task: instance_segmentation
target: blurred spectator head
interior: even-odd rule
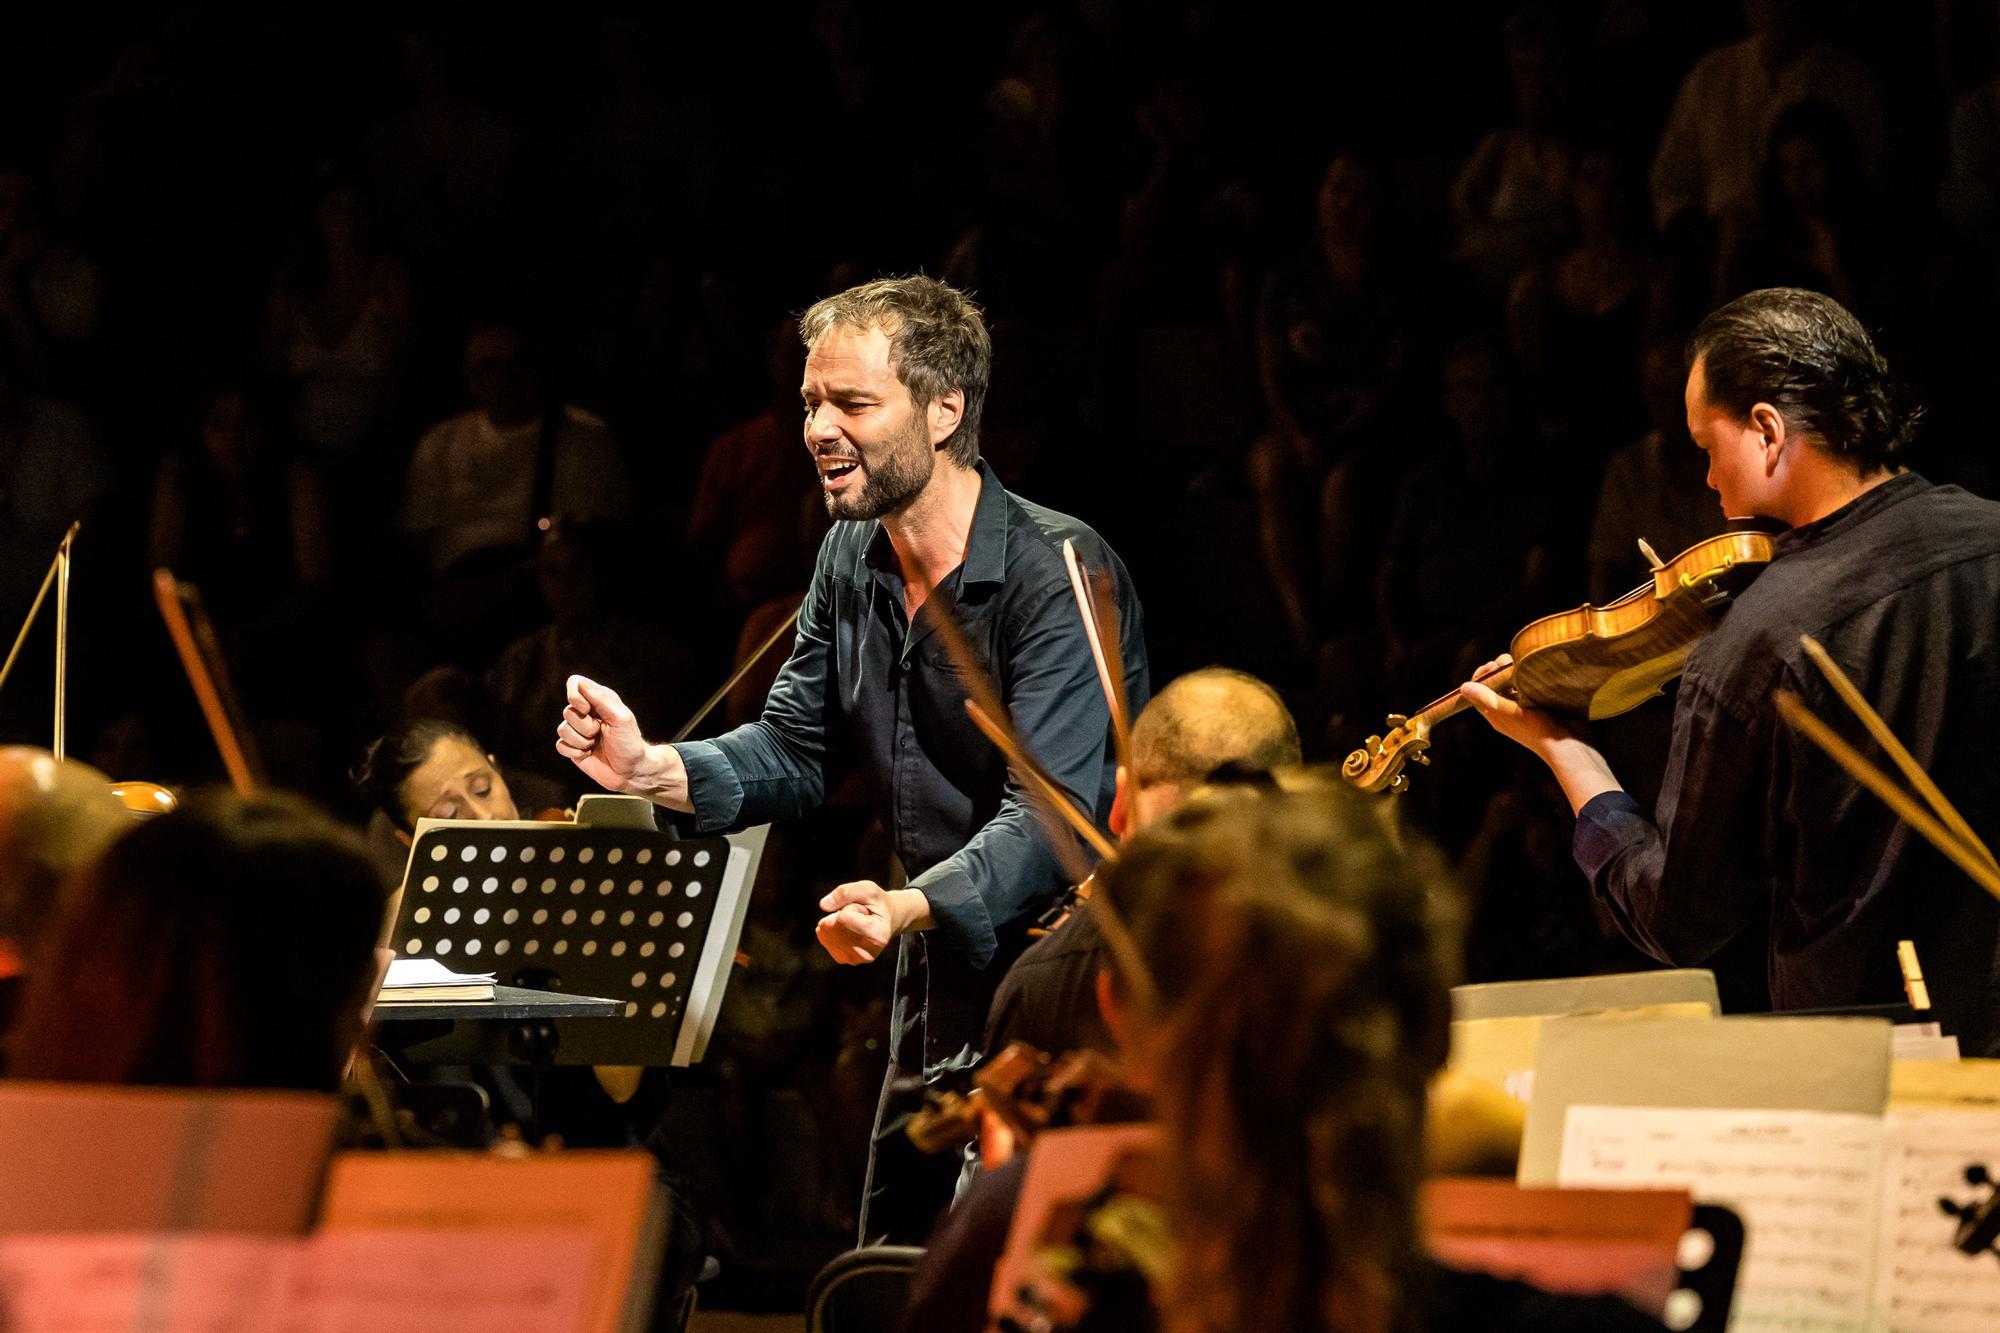
[[[1524,130],[1545,131],[1563,114],[1568,100],[1569,54],[1564,38],[1565,26],[1548,4],[1538,3],[1524,6],[1509,17],[1503,27],[1504,50],[1514,98],[1516,121]]]
[[[1165,1306],[1189,1314],[1200,1328],[1325,1328],[1329,1311],[1348,1311],[1339,1327],[1388,1328],[1421,1244],[1417,1212],[1427,1082],[1447,1053],[1454,935],[1439,918],[1445,877],[1431,856],[1392,837],[1378,810],[1349,791],[1323,787],[1284,795],[1229,793],[1193,800],[1136,835],[1100,873],[1093,911],[1102,910],[1114,968],[1101,993],[1128,1067],[1153,1098],[1167,1140],[1168,1196],[1179,1256]]]
[[[111,793],[111,784],[100,772],[77,762],[59,763],[48,751],[22,746],[0,747],[0,953],[14,953],[14,963],[32,953],[57,904],[58,886],[65,876],[100,853],[117,836],[133,827],[134,820]]]
[[[1771,288],[1747,293],[1712,313],[1698,327],[1686,348],[1688,417],[1698,441],[1710,451],[1714,478],[1724,464],[1706,430],[1741,431],[1755,428],[1753,413],[1761,406],[1780,413],[1788,431],[1800,433],[1824,453],[1865,476],[1894,465],[1911,440],[1917,414],[1900,408],[1898,386],[1860,321],[1829,296],[1797,288]],[[1736,515],[1762,511],[1738,506],[1746,497],[1732,496],[1718,481],[1726,511]]]
[[[1323,174],[1317,196],[1316,221],[1322,244],[1330,248],[1338,244],[1358,244],[1370,239],[1383,205],[1383,182],[1380,166],[1357,152],[1343,151],[1333,158]]]
[[[382,928],[386,897],[377,872],[356,836],[293,797],[210,792],[185,799],[178,810],[134,827],[70,880],[59,912],[34,959],[11,1041],[10,1074],[30,1079],[194,1087],[335,1089],[356,1037],[376,967],[374,946]]]
[[[1230,765],[1264,771],[1301,762],[1301,743],[1296,723],[1277,691],[1252,675],[1228,668],[1209,667],[1179,676],[1154,695],[1132,726],[1134,772],[1120,781],[1119,799],[1113,815],[1114,831],[1123,833],[1143,828],[1175,805],[1218,770]]]
[[[1671,336],[1656,336],[1646,341],[1641,358],[1641,387],[1650,424],[1661,432],[1669,444],[1682,446],[1690,454],[1696,452],[1687,437],[1685,390],[1687,374],[1683,351],[1684,340]]]
[[[266,444],[266,412],[257,392],[245,383],[223,382],[208,397],[201,416],[201,443],[204,454],[217,470],[227,476],[241,476],[249,472],[263,456]]]
[[[1604,147],[1588,150],[1578,163],[1573,188],[1574,206],[1586,240],[1633,239],[1651,236],[1644,181],[1637,164],[1629,157]]]
[[[1830,103],[1814,99],[1790,106],[1775,121],[1768,137],[1763,187],[1763,204],[1768,220],[1803,219],[1842,222],[1856,213],[1865,187],[1865,170],[1857,142],[1846,116]]]
[[[1812,0],[1744,0],[1743,9],[1750,32],[1773,51],[1788,54],[1798,51],[1815,39],[1824,24],[1824,6]]]
[[[1467,470],[1474,476],[1491,476],[1511,461],[1503,452],[1513,441],[1516,419],[1511,363],[1499,338],[1476,334],[1456,342],[1446,353],[1443,369],[1443,408],[1455,427]]]
[[[536,568],[539,591],[554,623],[561,629],[595,624],[615,568],[616,532],[607,524],[558,519],[544,536],[537,550]]]
[[[407,836],[420,818],[471,820],[514,820],[520,815],[494,757],[461,725],[434,718],[418,718],[405,723],[372,743],[352,778],[365,797]]]
[[[918,413],[954,391],[963,397],[956,430],[936,446],[960,466],[971,467],[979,455],[979,427],[992,365],[992,343],[981,311],[966,295],[935,279],[920,275],[863,283],[815,303],[800,320],[801,340],[809,350],[837,331],[857,333],[880,332],[888,341],[890,364]]]
[[[496,428],[518,427],[537,418],[543,408],[543,370],[533,341],[520,321],[490,318],[471,325],[464,348],[463,369],[466,388],[474,406]]]

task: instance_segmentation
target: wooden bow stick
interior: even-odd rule
[[[225,658],[194,586],[178,581],[168,569],[157,569],[153,578],[156,606],[168,630],[233,787],[238,794],[249,795],[267,783],[254,739],[230,682]]]
[[[1118,609],[1107,572],[1090,573],[1082,566],[1070,539],[1063,542],[1063,557],[1110,716],[1117,762],[1128,773],[1128,783],[1136,776],[1121,654],[1121,629]]]
[[[1001,751],[1020,786],[1027,792],[1030,806],[1042,821],[1052,850],[1072,883],[1080,882],[1092,872],[1069,835],[1074,830],[1101,858],[1110,859],[1116,850],[1069,795],[1028,752],[1015,733],[998,694],[956,620],[955,611],[936,598],[927,610],[967,690],[966,711],[974,723]]]
[[[1816,717],[1793,692],[1777,690],[1774,702],[1785,722],[1804,735],[1983,888],[2000,899],[2000,864],[1837,664],[1813,638],[1802,635],[1801,644],[1835,690],[1922,797],[1928,809]]]
[[[1051,848],[1070,883],[1080,884],[1094,873],[1068,834],[1073,830],[1104,861],[1116,860],[1116,848],[1072,798],[1030,754],[1014,732],[997,692],[958,625],[954,610],[935,600],[928,611],[967,688],[966,712],[977,727],[1000,749],[1017,781],[1029,795],[1029,804],[1042,822]],[[1093,914],[1134,993],[1142,1006],[1152,1006],[1157,991],[1131,934],[1107,898],[1093,894]]]

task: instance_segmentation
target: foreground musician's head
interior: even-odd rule
[[[1426,856],[1395,847],[1381,822],[1350,793],[1323,789],[1285,794],[1225,794],[1193,800],[1136,835],[1099,877],[1115,959],[1111,1010],[1129,1065],[1150,1090],[1168,1140],[1167,1177],[1180,1266],[1160,1308],[1185,1313],[1175,1328],[1389,1329],[1413,1303],[1422,1253],[1417,1222],[1426,1086],[1447,1052],[1450,933],[1436,917],[1438,875]]]
[[[1716,310],[1701,323],[1687,345],[1686,423],[1695,443],[1709,455],[1708,485],[1718,492],[1725,517],[1769,517],[1796,527],[1833,511],[1862,490],[1900,470],[1899,457],[1911,440],[1917,414],[1902,409],[1887,365],[1860,322],[1832,298],[1803,289],[1777,288],[1751,292]]]
[[[373,804],[386,813],[406,839],[420,818],[471,820],[513,820],[519,817],[516,804],[493,756],[462,725],[434,718],[419,718],[404,724],[372,743],[353,777],[357,785]]]
[[[356,1037],[376,969],[374,946],[384,911],[383,885],[355,835],[292,797],[211,792],[184,801],[178,810],[134,827],[68,882],[59,913],[34,957],[9,1047],[9,1073],[22,1078],[169,1086],[334,1090]]]
[[[131,828],[134,821],[112,794],[110,781],[97,771],[79,763],[59,763],[50,752],[30,747],[0,747],[0,976],[12,975],[35,945],[55,907],[61,878],[100,853],[115,837]]]
[[[1266,771],[1301,762],[1301,744],[1296,723],[1277,691],[1256,677],[1230,668],[1208,667],[1175,678],[1147,704],[1132,727],[1133,771],[1118,774],[1118,797],[1109,818],[1114,832],[1124,835],[1142,828],[1173,808],[1218,770],[1230,765]]]
[[[803,316],[799,330],[808,350],[801,390],[805,406],[805,441],[818,468],[827,511],[836,520],[869,520],[908,514],[938,478],[976,490],[979,429],[991,368],[992,344],[979,310],[965,295],[935,279],[919,276],[877,280],[816,302]]]

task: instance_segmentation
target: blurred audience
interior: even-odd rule
[[[215,791],[188,796],[177,810],[134,827],[73,877],[33,959],[7,1050],[9,1076],[27,1079],[188,1087],[336,1090],[357,1038],[377,973],[375,946],[386,908],[383,886],[356,836],[296,798],[273,794],[246,798]]]

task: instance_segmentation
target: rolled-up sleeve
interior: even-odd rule
[[[1110,720],[1082,624],[1064,587],[1062,596],[1042,596],[1025,614],[1002,666],[1002,701],[1024,746],[1077,806],[1099,822],[1095,804],[1103,776]],[[997,950],[999,932],[1063,887],[1064,874],[1025,790],[1010,775],[999,810],[960,850],[911,881],[929,900],[938,942],[983,969]]]

